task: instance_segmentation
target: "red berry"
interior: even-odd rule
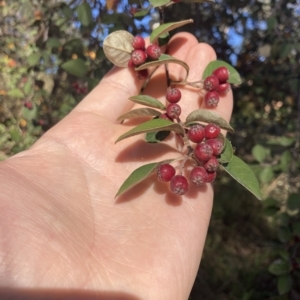
[[[217,174],[215,173],[217,172],[207,172],[208,176],[206,182],[209,183],[213,182],[215,179]]]
[[[220,83],[222,83],[226,82],[229,78],[229,74],[230,74],[228,69],[225,67],[221,67],[217,68],[217,69],[213,71],[213,75],[217,77],[218,78]]]
[[[194,185],[199,186],[200,186],[206,183],[208,176],[206,169],[203,167],[198,166],[193,168],[190,174],[190,180]]]
[[[198,124],[194,124],[196,125],[192,125],[189,130],[187,135],[188,135],[189,140],[190,140],[195,143],[199,143],[202,142],[205,137],[205,129],[202,125]]]
[[[149,57],[153,59],[157,59],[159,58],[161,54],[161,50],[159,46],[155,44],[152,44],[147,47],[146,52]]]
[[[32,108],[33,110],[33,103],[30,101],[24,101],[23,105],[27,108],[31,110]]]
[[[145,80],[149,75],[148,70],[146,69],[138,71],[137,72],[137,76],[138,80]]]
[[[136,7],[132,7],[129,9],[129,13],[132,15],[134,15],[137,11],[138,13],[138,9]]]
[[[128,61],[128,67],[131,69],[133,69],[135,66],[131,57]]]
[[[168,164],[161,164],[159,167],[157,172],[158,178],[160,181],[167,182],[171,181],[171,180],[175,175],[176,172],[175,169],[172,165]]]
[[[215,124],[212,123],[205,126],[205,138],[208,139],[213,139],[217,138],[220,133],[221,130],[219,126]]]
[[[166,112],[169,117],[173,119],[175,119],[179,117],[181,113],[181,108],[178,104],[174,103],[172,103],[167,106],[167,110]]]
[[[166,99],[171,103],[175,103],[179,102],[181,98],[181,94],[180,90],[176,88],[168,87],[167,90],[166,95]]]
[[[144,41],[143,37],[139,36],[135,36],[132,42],[132,47],[133,45],[134,50],[145,50],[145,39]]]
[[[212,75],[210,76],[208,76],[204,81],[204,86],[205,90],[210,91],[215,90],[219,85],[219,80],[216,76]]]
[[[221,83],[216,89],[217,92],[221,95],[225,95],[230,89],[231,88],[229,83],[227,82],[223,83]]]
[[[205,142],[210,145],[213,150],[213,155],[217,156],[221,154],[223,150],[224,145],[222,140],[220,139],[210,139]]]
[[[194,150],[194,154],[197,159],[202,162],[205,162],[209,160],[213,155],[213,150],[211,146],[209,144],[205,143],[198,143]]]
[[[219,164],[219,163],[216,157],[215,156],[211,156],[213,157],[207,161],[204,165],[204,167],[207,171],[208,172],[216,172],[218,168]]]
[[[182,175],[175,175],[171,180],[170,184],[170,188],[173,193],[179,195],[183,195],[188,192],[189,186],[187,179]]]
[[[206,106],[209,107],[213,108],[217,106],[219,101],[219,96],[217,92],[215,91],[209,91],[211,92],[207,92],[204,99]]]
[[[173,119],[168,116],[167,113],[162,113],[164,114],[161,114],[159,118],[171,121],[173,121]]]
[[[134,65],[139,65],[143,64],[146,60],[147,56],[145,52],[142,50],[134,50],[131,55],[131,58]]]

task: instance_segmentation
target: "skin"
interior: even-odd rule
[[[200,262],[212,209],[213,192],[211,184],[203,188],[191,187],[186,196],[178,197],[169,192],[168,184],[157,181],[155,177],[151,177],[116,199],[114,194],[132,171],[143,164],[180,156],[181,145],[173,138],[167,143],[147,145],[140,135],[123,140],[115,145],[114,141],[137,121],[120,124],[115,119],[130,109],[139,107],[127,98],[138,93],[143,82],[137,80],[133,72],[127,69],[113,68],[98,85],[71,113],[39,139],[31,148],[0,163],[0,286],[0,294],[9,295],[7,299],[17,298],[18,293],[29,299],[53,299],[58,295],[68,299],[124,299],[187,299],[193,285]],[[200,43],[190,34],[182,33],[176,35],[170,42],[169,53],[184,61],[190,66],[189,81],[199,80],[206,65],[217,57],[210,46]],[[182,99],[179,103],[182,109],[182,121],[187,114],[201,106],[203,94],[190,88],[181,87]],[[164,68],[160,68],[144,92],[164,101],[166,88]],[[230,91],[220,102],[215,111],[229,121],[232,109],[232,95]],[[173,79],[184,78],[186,72],[180,65],[169,65],[170,73]]]

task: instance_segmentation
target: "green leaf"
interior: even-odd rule
[[[92,16],[91,8],[87,2],[85,2],[83,3],[77,7],[76,11],[78,16],[79,21],[80,21],[83,26],[89,26],[92,22],[93,21]]]
[[[32,53],[27,59],[27,61],[30,67],[37,65],[39,62],[41,57],[41,53]]]
[[[147,116],[160,116],[161,114],[162,113],[158,111],[150,108],[140,108],[138,109],[132,110],[118,117],[117,121],[124,121],[122,120],[133,118]]]
[[[289,261],[288,263],[287,261],[280,259],[278,259],[273,262],[273,263],[269,265],[268,271],[272,274],[278,276],[283,275],[289,273],[290,269]]]
[[[25,95],[29,95],[29,94],[33,89],[33,84],[31,80],[27,80],[27,81],[24,86],[23,90]]]
[[[60,42],[58,38],[48,38],[47,42],[46,43],[47,47],[52,48],[56,48],[60,47],[61,43],[60,45]]]
[[[209,63],[207,67],[205,69],[203,74],[202,79],[204,79],[212,74],[214,70],[220,67],[225,67],[229,70],[229,74],[230,73],[228,82],[234,84],[240,84],[242,81],[240,76],[236,69],[234,68],[229,64],[225,62],[220,60],[216,60]]]
[[[138,168],[132,172],[119,189],[115,197],[119,196],[142,181],[156,172],[157,170],[158,165],[162,164],[163,163],[169,163],[174,159],[171,159],[160,162],[152,163],[144,165]]]
[[[134,69],[138,71],[141,70],[146,69],[150,67],[154,67],[159,66],[165,64],[171,63],[175,63],[180,65],[185,68],[187,73],[186,76],[187,78],[188,76],[189,70],[189,66],[183,61],[177,59],[171,56],[166,54],[162,54],[159,58],[159,59],[154,61],[148,62]]]
[[[9,133],[11,137],[12,140],[17,143],[20,143],[22,139],[22,134],[20,130],[20,129],[15,126],[14,126],[9,129]]]
[[[169,136],[170,132],[171,131],[161,131],[157,132],[150,132],[146,133],[146,137],[145,138],[146,142],[151,143],[158,143],[162,141]]]
[[[177,22],[167,23],[161,25],[154,30],[153,31],[150,36],[150,41],[151,43],[155,42],[158,38],[159,37],[164,34],[167,33],[172,30],[190,23],[193,23],[193,20],[191,19],[187,20],[185,20]]]
[[[239,158],[237,156],[233,155],[231,160],[230,161],[224,168],[226,172],[242,185],[254,195],[257,199],[261,200],[262,198],[260,189],[258,181],[255,175],[249,166]]]
[[[140,18],[143,17],[147,15],[149,11],[149,8],[145,9],[142,9],[134,14],[135,19],[136,18]]]
[[[280,158],[280,166],[283,172],[287,172],[288,171],[291,164],[292,158],[291,152],[288,150],[287,150],[283,152]]]
[[[225,120],[215,112],[204,109],[200,109],[194,111],[187,116],[185,125],[187,125],[190,123],[197,121],[207,123],[212,123],[216,124],[221,128],[232,132],[234,131],[232,127],[228,124],[226,120]]]
[[[149,0],[149,1],[153,7],[158,7],[163,6],[170,2],[170,0]]]
[[[278,232],[278,240],[283,243],[285,243],[290,240],[291,236],[291,233],[288,227],[281,227]]]
[[[86,65],[85,64],[83,60],[79,59],[74,59],[76,60],[70,60],[61,65],[62,70],[63,69],[72,75],[76,76],[77,77],[82,78],[86,75],[87,71]]]
[[[16,88],[17,89],[13,89],[9,91],[8,91],[7,95],[15,98],[20,98],[24,97],[24,94],[20,89]]]
[[[259,145],[255,145],[252,149],[252,154],[255,159],[259,162],[261,163],[266,157],[268,152],[266,148],[261,145],[257,144]]]
[[[259,178],[262,183],[267,183],[271,181],[274,177],[274,172],[271,166],[263,168],[259,175]]]
[[[137,135],[143,133],[151,132],[164,131],[174,131],[181,134],[184,134],[184,128],[180,125],[164,119],[154,119],[149,121],[148,121],[137,126],[132,129],[119,137],[116,141],[115,143],[116,143],[126,138]]]
[[[293,233],[298,236],[300,237],[300,222],[296,222],[292,224]]]
[[[282,276],[278,277],[277,282],[277,288],[279,295],[283,295],[287,293],[291,290],[293,284],[293,280],[291,276],[289,275],[284,275],[286,276]]]
[[[232,158],[233,154],[233,150],[231,142],[227,139],[225,139],[225,145],[224,150],[221,154],[219,159],[218,159],[221,164],[229,163]]]
[[[138,96],[133,96],[129,98],[132,101],[136,103],[137,103],[148,106],[148,107],[157,108],[163,110],[167,109],[166,108],[165,105],[164,105],[158,100],[157,99],[147,95],[136,95]]]
[[[293,145],[295,142],[295,138],[291,137],[287,137],[283,136],[283,137],[269,139],[267,142],[268,145],[279,145],[284,147],[288,147]]]
[[[36,119],[38,111],[37,110],[37,106],[35,105],[34,104],[32,109],[29,109],[25,107],[23,107],[22,112],[22,114],[23,118],[27,120],[28,121],[33,121],[31,120]]]
[[[287,205],[288,209],[294,211],[292,210],[296,210],[300,209],[300,194],[299,194],[294,193],[290,194],[287,201]]]

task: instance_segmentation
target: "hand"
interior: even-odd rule
[[[63,295],[63,299],[118,299],[152,299],[161,300],[187,299],[197,274],[212,209],[213,190],[210,184],[201,190],[191,187],[187,195],[179,198],[168,191],[168,185],[157,181],[152,177],[116,199],[114,197],[119,187],[134,169],[146,163],[180,156],[174,143],[146,144],[139,135],[114,144],[115,140],[131,127],[118,124],[115,120],[121,114],[136,106],[127,98],[138,93],[142,84],[129,69],[113,68],[95,89],[65,118],[48,132],[28,150],[18,154],[0,164],[1,211],[0,226],[1,233],[0,254],[0,283],[7,293],[17,293],[22,290],[22,296],[28,295],[28,299],[51,299],[56,295]],[[170,43],[170,54],[186,62],[190,67],[189,81],[199,80],[206,65],[217,57],[211,47],[205,44],[199,44],[193,36],[183,33],[175,36]],[[158,97],[164,102],[166,83],[163,67],[155,75],[144,93]],[[180,88],[183,95],[181,102],[183,117],[199,107],[199,93],[189,88]],[[220,115],[229,120],[232,108],[232,94],[228,93],[220,102],[216,110]],[[174,78],[184,77],[185,71],[181,66],[170,65],[170,73]]]

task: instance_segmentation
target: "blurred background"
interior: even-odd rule
[[[215,185],[216,192],[214,208],[200,269],[189,300],[279,299],[300,300],[300,97],[300,1],[264,0],[229,0],[209,2],[183,0],[165,9],[165,22],[172,22],[192,18],[195,22],[179,29],[195,34],[199,41],[209,43],[216,51],[219,59],[229,62],[238,70],[242,78],[242,85],[233,86],[235,105],[231,123],[236,133],[229,136],[238,156],[248,163],[259,178],[264,201],[259,201],[225,174],[220,175]],[[99,81],[112,66],[103,54],[102,45],[104,38],[113,31],[123,29],[146,37],[160,17],[156,10],[150,9],[149,2],[141,0],[0,0],[0,161],[29,147],[46,131],[67,114]],[[132,17],[138,12],[140,17]]]

